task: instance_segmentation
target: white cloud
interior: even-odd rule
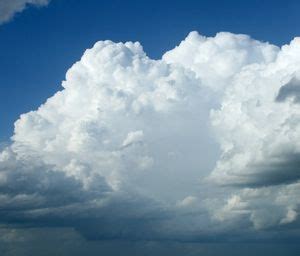
[[[292,84],[292,91],[283,88],[290,88],[290,81],[299,81],[300,41],[296,39],[281,48],[240,35],[223,32],[208,38],[192,32],[179,46],[165,54],[161,60],[153,60],[147,57],[139,43],[114,43],[110,41],[100,41],[84,53],[81,59],[70,68],[62,85],[63,89],[50,98],[36,110],[22,115],[16,122],[11,144],[3,150],[0,156],[0,200],[10,214],[1,217],[4,222],[20,221],[46,224],[52,222],[73,226],[89,238],[124,236],[138,238],[160,239],[164,238],[189,239],[196,234],[200,237],[209,237],[227,230],[244,233],[251,232],[251,226],[260,229],[278,227],[297,222],[299,207],[299,193],[300,109],[297,100],[297,84]],[[83,218],[88,221],[80,226],[76,220]],[[132,221],[138,221],[138,226],[133,230]]]
[[[23,11],[28,5],[43,6],[47,5],[50,1],[51,0],[1,0],[0,3],[0,24],[7,22],[12,19],[15,14]]]
[[[300,51],[299,39],[294,39],[290,45],[283,46],[276,59],[272,63],[247,66],[240,73],[236,74],[235,78],[225,94],[221,108],[212,111],[212,122],[221,143],[222,156],[212,174],[213,178],[222,183],[245,184],[256,186],[294,182],[300,178],[299,170],[300,142],[300,106],[291,99],[279,102],[277,98],[279,93],[291,79],[298,79],[299,75]]]
[[[128,133],[126,138],[125,139],[122,144],[122,147],[126,147],[129,146],[134,143],[142,142],[143,137],[144,135],[143,136],[143,131],[133,131],[135,132],[130,132]]]
[[[208,86],[212,88],[217,92],[223,91],[225,86],[229,85],[237,74],[246,66],[253,64],[260,64],[272,62],[276,58],[279,48],[268,43],[261,42],[251,39],[248,35],[235,34],[224,32],[220,32],[214,37],[205,37],[200,35],[196,32],[191,32],[185,40],[181,42],[179,46],[165,54],[162,59],[169,63],[174,63],[194,71],[197,77],[201,79],[203,86]]]
[[[194,196],[188,196],[183,199],[177,202],[177,206],[182,207],[187,207],[191,206],[197,202],[197,198]]]

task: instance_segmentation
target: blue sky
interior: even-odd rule
[[[203,35],[211,36],[220,31],[249,34],[254,38],[280,45],[287,43],[294,37],[300,34],[300,19],[299,14],[300,2],[296,0],[279,1],[265,0],[240,1],[236,0],[224,1],[206,0],[198,1],[194,0],[180,1],[136,1],[106,0],[102,1],[88,0],[83,1],[69,0],[54,0],[47,7],[39,8],[30,7],[15,16],[13,20],[0,26],[0,68],[1,72],[0,81],[0,140],[7,140],[12,134],[14,121],[23,113],[35,109],[49,97],[58,90],[68,68],[81,57],[84,50],[92,46],[96,41],[108,39],[115,41],[140,41],[148,55],[153,58],[160,58],[165,51],[171,49],[176,45],[191,31],[196,30]]]

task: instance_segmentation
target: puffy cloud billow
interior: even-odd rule
[[[90,49],[86,50],[81,59],[69,69],[59,91],[36,110],[21,115],[15,124],[15,130],[10,144],[2,148],[0,155],[0,197],[1,207],[0,218],[4,227],[73,227],[88,239],[167,239],[197,241],[235,240],[238,235],[245,239],[268,239],[279,233],[279,240],[287,237],[292,228],[294,234],[299,227],[300,163],[300,39],[296,38],[289,44],[280,48],[271,44],[254,40],[247,36],[222,32],[213,37],[206,37],[192,31],[180,45],[165,53],[160,60],[151,60],[138,42],[115,43],[111,41],[99,41]]]

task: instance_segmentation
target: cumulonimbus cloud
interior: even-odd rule
[[[279,228],[291,223],[297,224],[299,207],[300,105],[297,100],[299,83],[290,82],[300,80],[300,41],[297,37],[291,43],[280,48],[271,44],[254,40],[247,36],[221,32],[214,37],[204,37],[193,31],[179,46],[164,54],[161,60],[151,60],[144,52],[141,45],[137,42],[117,43],[106,41],[97,42],[91,49],[86,50],[81,59],[70,68],[62,84],[63,88],[36,110],[22,115],[16,122],[11,144],[4,148],[0,156],[0,186],[2,207],[1,220],[5,223],[25,223],[29,225],[42,225],[73,226],[88,238],[95,239],[123,237],[158,239],[208,239],[227,230],[244,233],[271,227]]]
[[[47,5],[50,1],[51,0],[1,0],[0,3],[0,24],[7,22],[13,18],[15,14],[23,11],[28,5],[43,6]]]

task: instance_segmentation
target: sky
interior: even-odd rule
[[[1,255],[193,255],[292,255],[299,255],[300,220],[298,216],[300,209],[300,74],[299,1],[142,1],[0,0],[0,220],[0,249]]]

